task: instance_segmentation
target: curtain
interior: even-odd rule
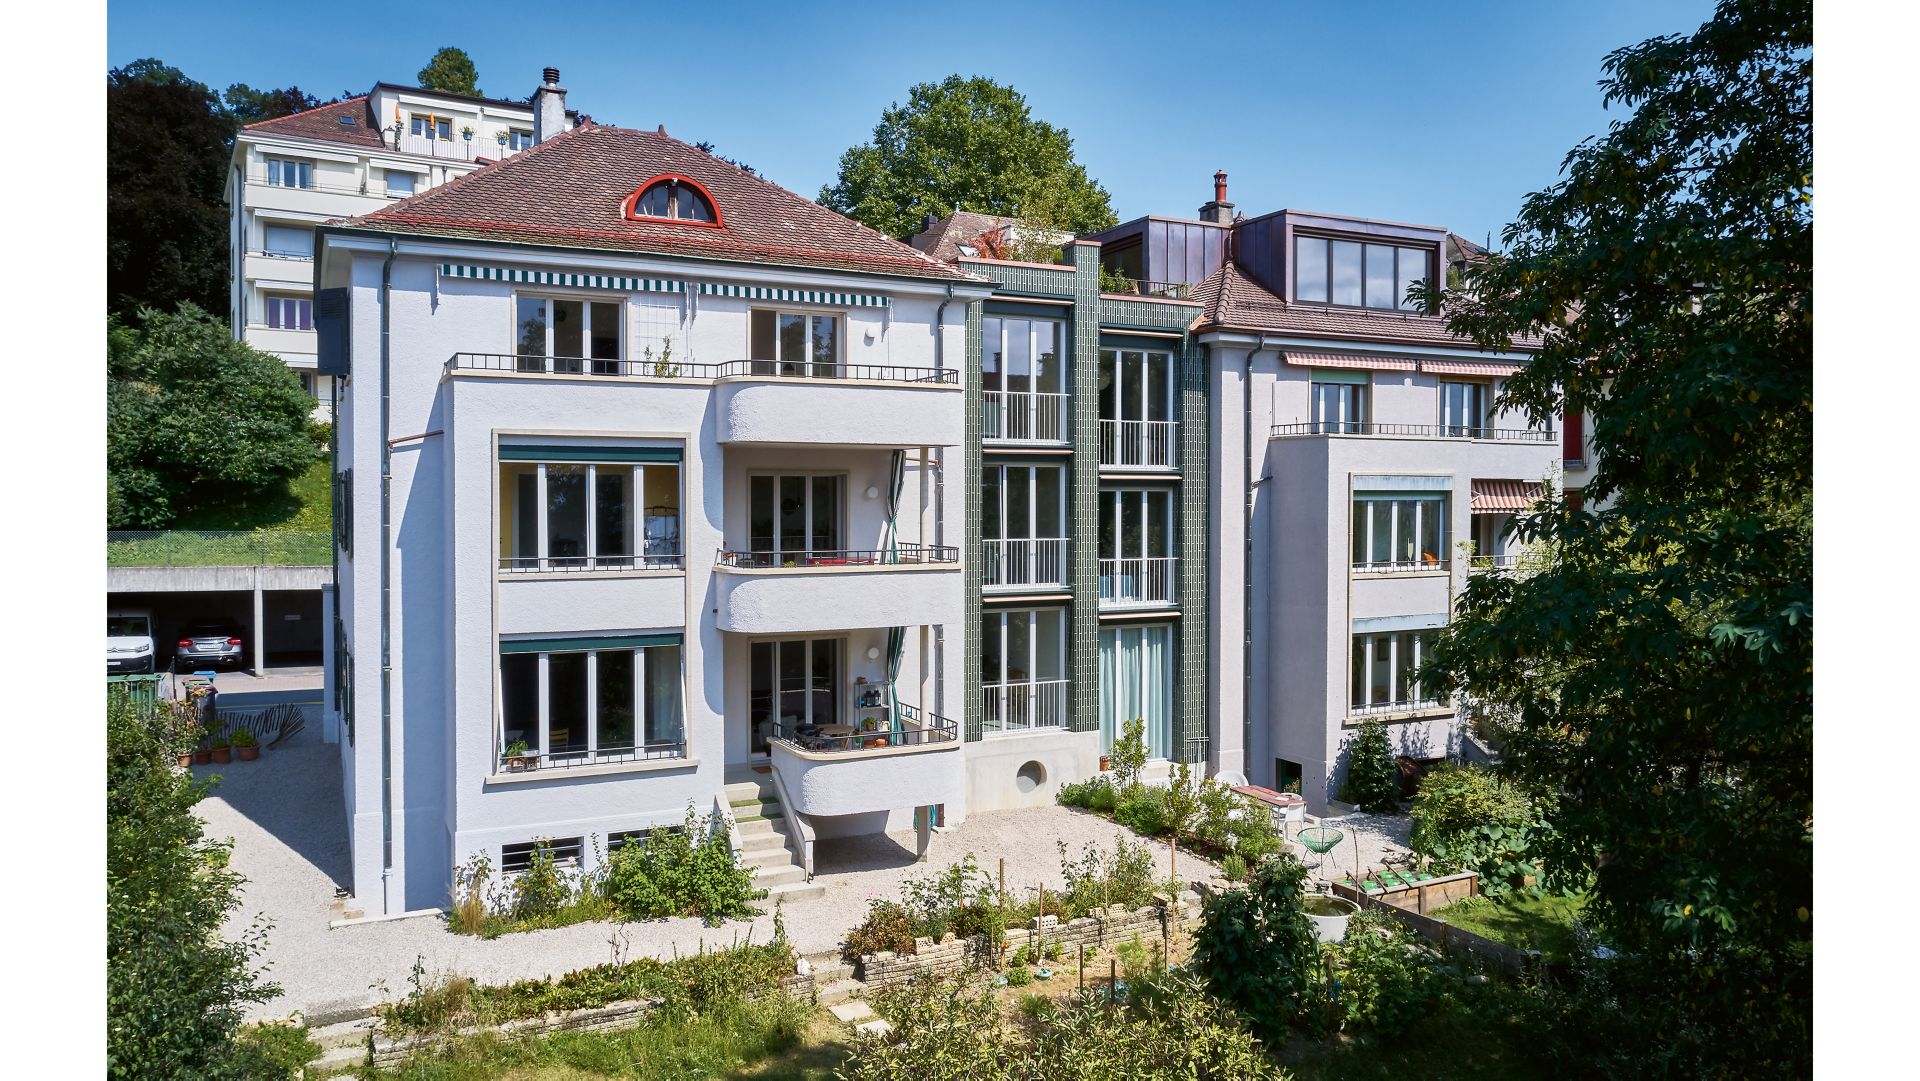
[[[1140,715],[1146,719],[1145,734],[1151,757],[1173,759],[1172,708],[1170,670],[1170,627],[1161,626],[1140,629]]]
[[[888,665],[887,676],[887,691],[889,703],[890,729],[897,737],[902,727],[902,720],[897,691],[897,683],[905,642],[905,627],[889,627],[887,650]]]
[[[645,683],[647,702],[647,730],[642,739],[661,742],[678,742],[684,738],[683,712],[681,698],[681,648],[677,646],[653,646],[641,651],[645,666]]]
[[[1112,630],[1101,630],[1099,637],[1099,709],[1100,745],[1103,752],[1110,751],[1118,734],[1115,719],[1118,687],[1117,683],[1116,632]]]
[[[1142,718],[1150,757],[1173,759],[1171,627],[1158,626],[1143,628],[1117,628],[1100,632],[1099,677],[1101,747],[1109,752],[1129,719]]]
[[[892,453],[890,467],[890,482],[887,493],[887,518],[885,534],[886,563],[898,562],[898,512],[904,481],[904,471],[905,451],[896,448]]]

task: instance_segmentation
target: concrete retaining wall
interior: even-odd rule
[[[1164,901],[1132,910],[1116,905],[1101,913],[1041,927],[1032,926],[1008,930],[1007,950],[1012,951],[1026,946],[1030,955],[1052,943],[1060,944],[1064,956],[1074,954],[1082,945],[1091,948],[1107,947],[1130,940],[1137,933],[1145,943],[1155,942],[1174,929],[1189,930],[1199,925],[1200,899],[1196,893],[1183,893],[1170,917],[1176,921],[1173,927],[1167,926],[1168,908]],[[856,965],[856,976],[871,988],[900,984],[922,975],[945,975],[985,963],[992,955],[984,935],[963,939],[951,938],[937,944],[928,939],[916,939],[916,952],[909,956],[886,951],[862,957]]]

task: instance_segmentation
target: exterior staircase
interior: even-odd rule
[[[764,903],[771,904],[777,899],[796,900],[824,895],[824,885],[807,882],[804,870],[790,841],[790,832],[770,775],[754,774],[748,779],[726,784],[724,793],[741,839],[740,862],[756,869],[754,884],[769,891]]]

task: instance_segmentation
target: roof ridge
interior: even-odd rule
[[[242,126],[243,131],[261,127],[265,125],[279,123],[322,111],[369,100],[370,94],[357,96],[323,104],[310,108],[258,121]]]
[[[555,145],[578,132],[605,127],[587,121],[570,128],[565,128],[548,139],[536,143],[527,149],[503,158],[491,160],[470,171],[453,177],[441,184],[366,214],[345,219],[349,224],[370,219],[387,220],[398,216],[394,213],[412,205],[427,205],[426,201],[438,196],[454,194],[461,185],[482,174],[494,175],[510,165],[525,162],[544,148]]]

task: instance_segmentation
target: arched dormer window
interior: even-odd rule
[[[696,181],[684,176],[668,174],[650,180],[627,199],[625,217],[645,221],[659,220],[718,228],[721,220],[717,205],[708,191]]]

